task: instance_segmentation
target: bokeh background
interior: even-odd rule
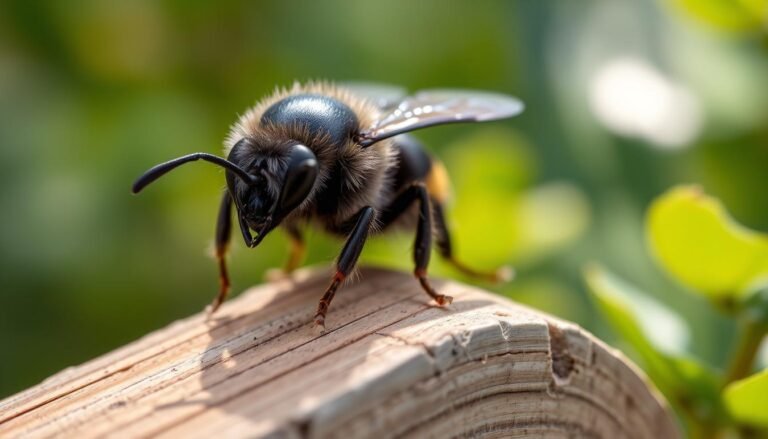
[[[649,201],[676,183],[695,183],[721,199],[741,224],[768,231],[768,47],[763,0],[483,1],[282,1],[278,2],[122,1],[31,2],[3,0],[0,9],[0,398],[14,393],[67,366],[77,364],[205,307],[217,289],[217,271],[209,252],[223,178],[217,167],[186,166],[135,198],[128,193],[131,182],[150,165],[193,151],[219,152],[230,123],[260,97],[297,79],[361,80],[402,85],[412,90],[431,87],[478,88],[518,95],[528,104],[526,112],[516,119],[495,123],[439,127],[417,134],[446,164],[454,184],[450,215],[459,256],[481,268],[513,263],[519,275],[510,285],[484,287],[578,323],[612,343],[619,343],[587,297],[581,269],[596,260],[645,290],[680,317],[659,318],[652,329],[663,340],[716,366],[724,364],[735,328],[699,297],[686,292],[659,269],[646,246],[643,223]],[[236,238],[231,263],[235,293],[262,280],[265,269],[283,264],[287,242],[278,231],[252,252]],[[410,269],[411,235],[375,239],[363,252],[363,262]],[[311,231],[308,264],[328,264],[337,254],[342,243]],[[435,257],[432,274],[462,279]]]

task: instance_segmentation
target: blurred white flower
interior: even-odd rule
[[[597,119],[610,130],[622,135],[641,138],[659,147],[674,149],[689,146],[698,135],[702,127],[703,117],[701,107],[697,99],[687,88],[670,80],[648,63],[640,59],[625,57],[612,60],[599,67],[590,82],[589,99],[591,108]]]

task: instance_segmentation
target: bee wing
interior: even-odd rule
[[[370,101],[380,109],[385,110],[393,108],[401,102],[407,95],[407,91],[405,88],[393,85],[368,82],[348,82],[340,84],[346,89],[355,95],[361,97]]]
[[[361,146],[366,147],[376,142],[396,135],[431,126],[444,124],[464,122],[479,122],[496,120],[516,116],[524,110],[524,104],[519,99],[505,95],[486,92],[463,90],[425,90],[402,100],[371,127],[363,131],[359,135],[358,141]]]

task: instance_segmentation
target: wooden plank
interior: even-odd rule
[[[454,282],[436,282],[437,288],[455,298],[449,309],[433,306],[410,275],[366,268],[358,283],[346,286],[335,299],[323,334],[311,324],[316,301],[328,281],[328,274],[305,271],[288,280],[256,287],[225,304],[212,322],[197,314],[83,365],[62,371],[39,385],[0,402],[0,437],[331,437],[440,437],[463,436],[513,437],[526,435],[661,438],[680,436],[672,414],[641,373],[621,355],[576,326],[523,307],[498,296]]]

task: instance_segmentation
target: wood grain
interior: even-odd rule
[[[454,282],[436,281],[437,288],[456,299],[448,309],[433,306],[410,275],[366,268],[357,283],[341,289],[330,310],[325,334],[318,331],[310,324],[317,300],[329,278],[328,273],[303,271],[292,279],[256,287],[225,304],[211,322],[201,314],[187,318],[83,365],[67,369],[32,388],[0,402],[0,437],[385,437],[524,437],[679,438],[678,426],[666,405],[649,385],[643,374],[619,353],[576,326],[517,305],[501,297]]]

